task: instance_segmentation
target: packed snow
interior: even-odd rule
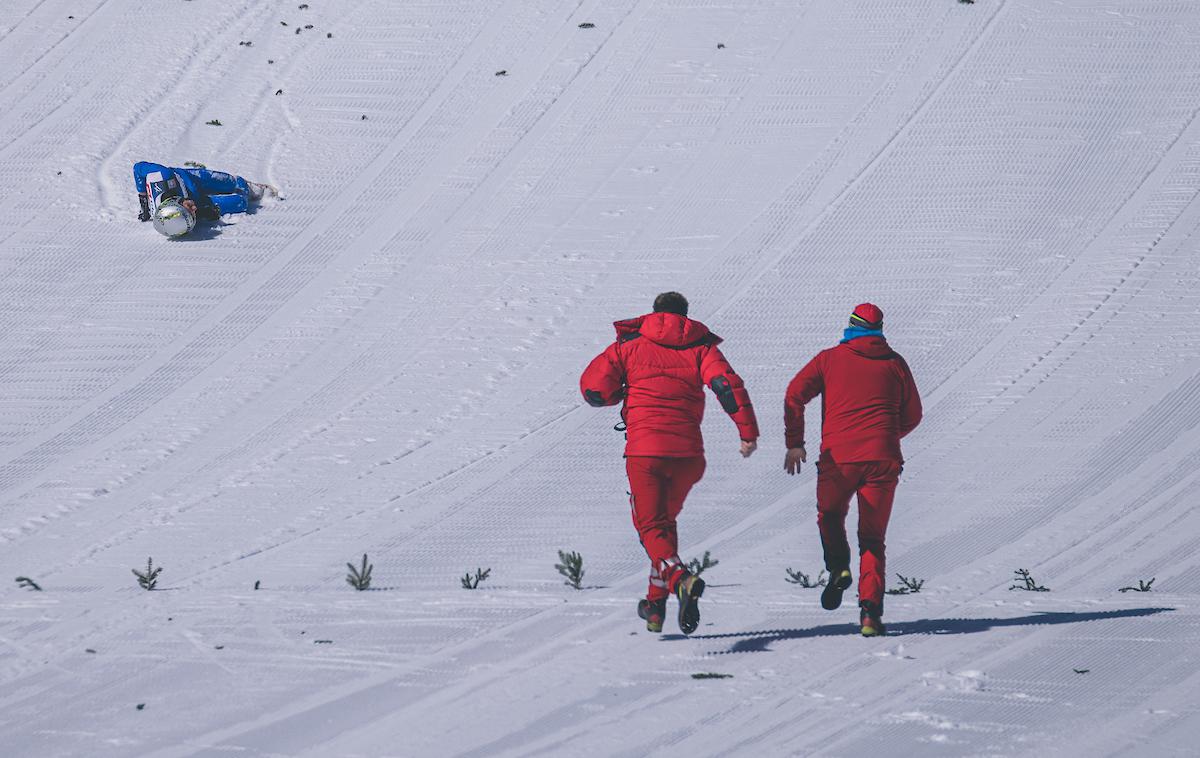
[[[556,756],[1195,755],[1200,734],[1200,257],[1200,3],[1141,0],[428,0],[420,2],[4,0],[0,12],[0,747],[5,756]],[[734,427],[711,399],[705,426],[709,466],[679,519],[683,557],[713,556],[697,634],[649,634],[633,610],[649,568],[630,521],[616,411],[585,406],[577,375],[613,337],[611,321],[644,313],[661,290],[682,290],[749,387],[763,430],[759,453],[743,461]],[[885,309],[888,338],[910,363],[925,400],[926,421],[910,438],[889,535],[889,573],[925,584],[887,599],[888,637],[862,639],[853,602],[831,613],[785,572],[819,573],[813,469],[783,473],[782,393],[795,371],[838,338],[851,307],[868,299]],[[282,197],[179,241],[141,225],[130,169],[136,160],[199,163],[279,186]],[[586,574],[578,591],[554,571],[559,549],[581,553]],[[368,555],[371,589],[357,593],[345,579]],[[162,570],[149,593],[132,574],[150,559]],[[479,568],[491,571],[474,591],[461,586]]]

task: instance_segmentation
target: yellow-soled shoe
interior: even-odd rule
[[[640,600],[638,604],[638,616],[646,621],[647,630],[653,633],[661,633],[663,626],[666,610],[666,598],[654,601],[647,599]]]
[[[875,609],[874,604],[864,600],[861,604],[861,633],[863,637],[871,637],[882,636],[886,634],[886,628],[881,619],[881,613]]]

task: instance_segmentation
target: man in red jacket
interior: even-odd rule
[[[702,477],[706,465],[700,426],[705,404],[703,387],[708,386],[738,427],[743,457],[753,454],[759,434],[755,414],[744,384],[717,347],[722,340],[701,323],[687,318],[688,302],[680,293],[666,292],[656,297],[652,314],[614,323],[618,339],[592,361],[581,376],[580,389],[586,401],[595,408],[623,403],[622,418],[626,426],[626,467],[630,484],[633,521],[652,564],[647,597],[639,603],[638,612],[651,632],[661,632],[668,598],[673,593],[679,600],[678,623],[686,635],[696,630],[700,618],[698,602],[706,585],[699,577],[690,573],[679,558],[676,521],[689,490]]]
[[[883,312],[876,306],[865,302],[854,309],[840,344],[820,353],[791,380],[785,397],[786,471],[794,475],[807,458],[804,442],[804,405],[821,394],[823,422],[817,485],[818,522],[829,579],[822,596],[822,606],[830,611],[840,606],[843,592],[852,582],[845,522],[851,497],[857,492],[859,514],[858,537],[860,557],[860,600],[862,635],[871,637],[886,632],[882,620],[885,583],[885,535],[902,466],[900,439],[915,429],[922,419],[921,401],[910,370],[903,358],[890,348],[883,335]]]

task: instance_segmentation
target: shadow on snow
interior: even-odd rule
[[[1104,611],[1082,612],[1038,612],[1031,615],[1008,618],[967,618],[927,619],[889,623],[886,636],[890,638],[917,635],[945,635],[978,633],[1004,627],[1053,625],[1143,617],[1176,610],[1168,607],[1154,607]],[[732,653],[768,651],[772,642],[798,639],[848,636],[856,627],[846,624],[828,624],[802,629],[779,629],[717,634],[692,635],[690,639],[713,640],[737,640],[727,652]],[[663,640],[676,640],[689,639],[681,635],[663,635]]]

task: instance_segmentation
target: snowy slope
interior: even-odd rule
[[[374,755],[1193,755],[1200,730],[1200,510],[1200,262],[1200,3],[1141,0],[725,0],[331,2],[8,0],[0,6],[0,592],[0,738],[9,756]],[[612,337],[609,321],[639,314],[662,289],[685,291],[751,389],[765,434],[757,456],[740,460],[733,426],[713,404],[705,425],[710,469],[681,517],[683,554],[717,556],[698,634],[649,636],[632,612],[647,570],[628,516],[615,413],[586,408],[577,397],[577,373]],[[836,339],[850,307],[868,298],[885,308],[890,342],[908,358],[926,399],[926,423],[906,442],[907,464],[889,536],[889,571],[927,580],[920,594],[888,598],[889,638],[866,641],[853,633],[854,609],[822,612],[816,592],[785,583],[784,568],[819,569],[811,466],[797,479],[782,474],[782,389],[807,358]],[[200,162],[280,185],[286,198],[190,240],[167,242],[137,221],[129,167],[138,159]],[[587,590],[565,588],[553,568],[558,548],[584,553]],[[344,563],[370,554],[377,593],[346,587]],[[153,555],[162,591],[143,593],[129,573]],[[1028,568],[1050,593],[1008,591],[1013,569]],[[479,566],[493,571],[478,591],[462,591],[458,578]],[[41,583],[41,594],[15,586],[19,574]],[[1151,593],[1116,590],[1155,577]]]

